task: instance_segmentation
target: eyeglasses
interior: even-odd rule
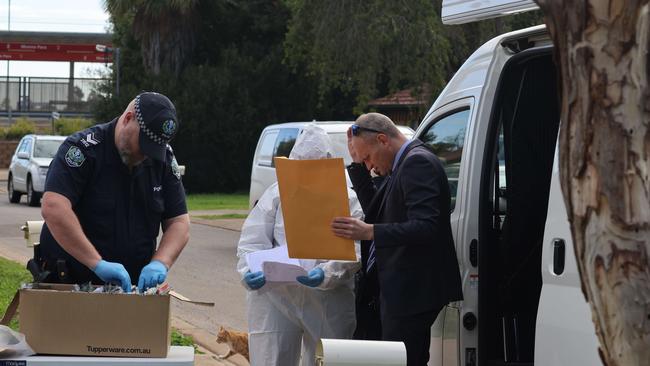
[[[362,132],[360,131],[365,131],[377,133],[384,133],[384,132],[373,129],[360,126],[356,124],[353,124],[351,127],[351,131],[353,136],[360,136],[358,135]]]

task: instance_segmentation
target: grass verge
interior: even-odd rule
[[[248,194],[234,193],[236,194],[217,193],[212,194],[191,194],[187,196],[187,202],[188,210],[204,210],[227,209],[248,209],[249,202],[249,198]]]
[[[15,262],[7,260],[7,259],[0,257],[0,314],[4,315],[7,307],[11,301],[15,293],[19,288],[21,283],[30,282],[32,278],[31,274],[21,265]],[[10,324],[10,327],[15,330],[18,330],[18,323],[17,319],[13,319]]]
[[[192,216],[201,219],[209,220],[228,219],[244,219],[248,216],[245,214],[223,214],[219,215],[202,215]]]

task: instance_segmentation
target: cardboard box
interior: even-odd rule
[[[43,284],[47,289],[20,289],[18,310],[20,322],[20,331],[25,334],[27,342],[36,353],[43,354],[105,356],[136,357],[166,357],[170,344],[170,295],[149,295],[72,292],[72,285]]]

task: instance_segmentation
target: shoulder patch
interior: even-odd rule
[[[75,138],[71,140],[76,142],[74,143],[79,143],[86,147],[86,148],[97,145],[102,141],[96,136],[98,135],[94,132],[80,132],[80,134],[76,136],[75,137]]]
[[[181,175],[179,166],[175,157],[172,158],[171,166],[172,172],[176,178],[180,180],[181,179]]]
[[[96,138],[95,133],[88,133],[85,138],[85,141],[91,145],[97,145],[101,141]]]
[[[77,168],[82,165],[86,158],[80,149],[76,146],[70,146],[65,156],[65,160],[69,167]]]

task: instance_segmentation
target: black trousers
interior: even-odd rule
[[[376,271],[369,274],[364,273],[360,270],[355,277],[355,289],[356,311],[357,325],[353,337],[354,339],[367,340],[382,340],[381,321],[379,303],[379,290],[377,282]]]
[[[384,341],[399,341],[405,343],[407,354],[407,366],[426,366],[429,360],[429,351],[431,336],[431,328],[440,309],[436,310],[408,316],[393,316],[382,311],[381,317],[382,337]]]

